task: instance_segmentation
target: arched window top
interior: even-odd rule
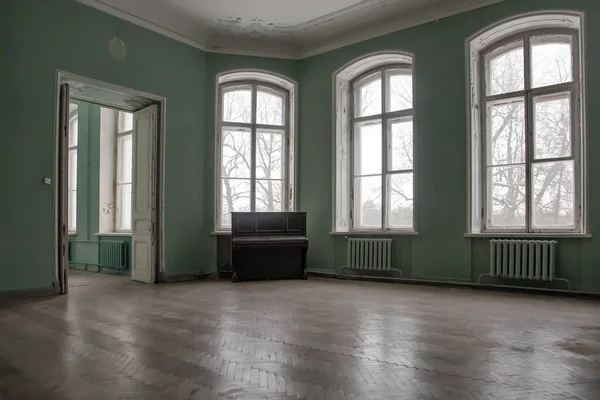
[[[471,51],[476,53],[494,43],[502,40],[513,35],[529,31],[552,28],[567,28],[581,30],[583,22],[583,14],[569,11],[550,11],[548,12],[539,12],[520,15],[504,20],[484,29],[473,36],[469,41]]]
[[[293,80],[283,75],[260,70],[236,70],[225,72],[217,76],[217,85],[238,81],[259,81],[278,86],[290,92],[290,96],[294,94],[297,83]]]
[[[391,52],[380,52],[367,55],[351,61],[344,66],[335,73],[335,77],[338,79],[348,81],[372,69],[391,64],[405,64],[412,65],[413,59],[412,55],[404,52]]]

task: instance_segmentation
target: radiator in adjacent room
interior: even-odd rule
[[[99,244],[99,264],[101,268],[116,270],[128,270],[127,253],[127,249],[126,242],[122,241],[101,241]]]

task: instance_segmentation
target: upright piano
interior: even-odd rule
[[[306,234],[306,212],[232,212],[232,238],[231,251],[232,277],[233,281],[289,279],[307,279],[306,262],[306,254],[308,247],[308,240]]]

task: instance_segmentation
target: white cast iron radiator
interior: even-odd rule
[[[527,280],[550,281],[566,281],[570,288],[570,284],[568,280],[556,277],[556,241],[534,240],[490,240],[490,272],[479,277],[479,284],[483,276],[489,276],[495,278],[501,278]]]
[[[339,272],[343,274],[343,270],[348,269],[360,271],[379,272],[393,271],[398,272],[402,277],[402,272],[393,267],[393,239],[365,238],[349,238],[347,241],[347,265],[342,267]]]

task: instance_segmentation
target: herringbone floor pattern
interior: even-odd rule
[[[600,399],[600,303],[579,300],[454,289],[322,280],[239,283],[209,281],[151,286],[129,282],[126,278],[71,272],[71,294],[60,297],[6,302],[0,306],[0,400],[174,399],[193,400],[228,399],[405,399],[409,400],[500,399]]]

